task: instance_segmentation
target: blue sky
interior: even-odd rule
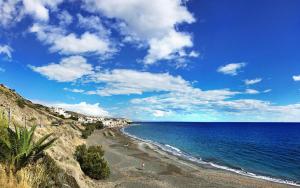
[[[116,0],[50,0],[32,1],[28,0],[0,1],[0,82],[17,91],[30,100],[52,106],[57,106],[91,115],[126,117],[136,120],[167,121],[300,121],[300,13],[297,9],[300,5],[299,0],[191,0],[187,1],[175,0],[130,1]]]

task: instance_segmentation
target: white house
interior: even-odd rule
[[[70,118],[72,116],[64,110],[64,109],[56,107],[52,107],[51,110],[56,113],[60,115],[62,115],[66,118]]]

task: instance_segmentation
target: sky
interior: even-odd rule
[[[0,0],[0,82],[13,89],[29,100],[46,105],[59,107],[89,115],[101,116],[124,117],[139,121],[254,121],[286,121],[291,122],[300,121],[300,21],[300,0],[154,0],[149,1],[133,0],[13,0]]]

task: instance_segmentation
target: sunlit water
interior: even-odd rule
[[[170,123],[162,123],[154,122],[152,123],[137,123],[138,125],[131,126],[124,129],[125,133],[147,141],[157,145],[163,149],[174,154],[196,162],[209,164],[213,166],[245,175],[283,183],[296,184],[300,184],[300,124],[292,123],[178,123],[174,122]]]

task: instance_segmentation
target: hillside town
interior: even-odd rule
[[[52,113],[54,113],[58,115],[59,117],[67,119],[69,118],[76,119],[78,123],[82,123],[84,124],[91,123],[95,123],[99,121],[101,121],[105,127],[112,128],[117,127],[121,127],[125,125],[129,124],[132,122],[128,119],[124,118],[115,118],[96,116],[90,116],[79,114],[75,115],[78,117],[74,117],[71,113],[67,111],[62,108],[56,107],[51,107],[50,109]]]

